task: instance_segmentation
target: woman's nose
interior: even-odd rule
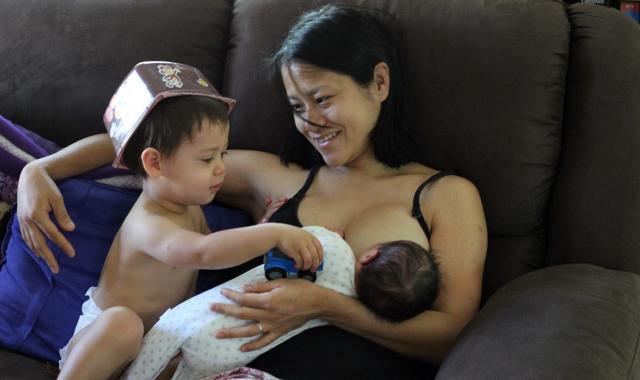
[[[325,128],[326,126],[326,119],[322,113],[317,106],[315,106],[297,115],[307,124],[314,127]]]

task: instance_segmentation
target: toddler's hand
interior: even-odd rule
[[[296,269],[301,270],[310,270],[315,272],[323,259],[323,249],[321,243],[310,233],[297,227],[285,225],[281,225],[282,229],[282,233],[277,243],[277,247],[288,256],[294,260]]]

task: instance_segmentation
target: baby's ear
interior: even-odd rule
[[[379,255],[379,251],[377,246],[375,247],[370,249],[361,255],[359,257],[358,261],[359,261],[361,265],[365,265],[369,264],[375,260]]]
[[[144,149],[141,155],[142,166],[149,177],[158,177],[161,173],[160,165],[161,157],[161,153],[157,149],[150,147]]]

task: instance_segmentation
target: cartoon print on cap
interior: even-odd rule
[[[158,72],[163,76],[162,80],[168,88],[172,88],[176,87],[178,88],[182,88],[183,84],[178,75],[181,71],[180,69],[167,65],[158,65]]]

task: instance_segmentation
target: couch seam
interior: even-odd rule
[[[638,353],[640,350],[640,330],[637,335],[635,349],[635,351],[631,360],[631,363],[627,373],[627,380],[631,380],[631,375],[635,366],[636,366],[636,360],[638,357]]]

